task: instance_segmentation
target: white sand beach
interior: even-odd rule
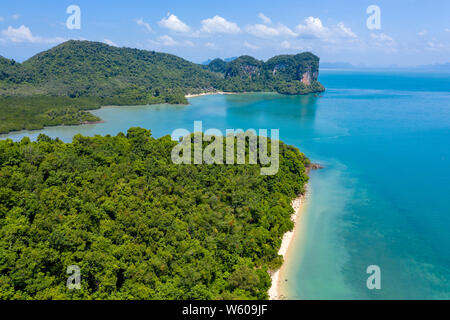
[[[194,94],[188,94],[184,96],[187,98],[192,98],[201,96],[212,95],[226,95],[237,94],[239,93],[230,92],[226,92],[219,91],[215,92],[209,92]]]
[[[295,235],[299,228],[299,222],[306,196],[305,197],[306,193],[298,197],[292,201],[292,206],[294,210],[294,214],[290,217],[294,223],[294,230],[286,232],[283,236],[282,243],[280,248],[278,254],[283,256],[286,261],[286,256],[295,236]],[[281,268],[271,273],[272,285],[268,292],[270,300],[282,300],[284,297],[280,294],[279,290],[281,282],[280,275],[281,270],[285,264],[284,262]]]

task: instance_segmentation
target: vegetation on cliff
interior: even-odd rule
[[[321,92],[325,90],[323,86],[318,82],[319,62],[319,58],[312,53],[306,52],[295,55],[282,55],[274,57],[265,62],[257,60],[249,56],[242,56],[228,63],[222,60],[218,59],[213,60],[208,66],[209,70],[222,74],[224,79],[221,83],[223,91],[245,92],[254,91],[274,91],[285,94],[305,94],[315,92]]]

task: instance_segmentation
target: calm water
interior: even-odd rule
[[[386,298],[390,299],[439,298],[450,299],[450,75],[375,73],[322,71],[320,79],[328,90],[320,97],[309,96],[293,97],[274,94],[253,94],[226,96],[209,96],[191,99],[191,106],[163,106],[109,107],[93,112],[107,122],[101,124],[50,128],[35,132],[21,132],[8,136],[16,141],[25,135],[35,138],[40,132],[69,141],[76,132],[86,135],[124,133],[130,126],[140,126],[151,129],[154,136],[159,137],[170,133],[177,128],[193,130],[193,120],[203,120],[203,129],[250,128],[280,128],[280,140],[297,146],[315,162],[323,163],[327,168],[311,173],[310,196],[304,215],[303,231],[296,241],[285,268],[284,294],[289,298],[314,299]],[[369,291],[366,286],[366,267],[377,264],[381,269],[381,290]]]

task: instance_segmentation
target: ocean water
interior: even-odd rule
[[[280,129],[280,140],[296,146],[315,162],[323,164],[326,168],[311,172],[308,200],[302,218],[300,235],[296,238],[284,267],[282,293],[289,299],[450,299],[450,74],[335,71],[323,70],[319,78],[328,90],[321,95],[285,96],[271,93],[197,97],[190,100],[190,106],[151,106],[109,107],[94,111],[106,123],[68,127],[55,127],[33,132],[21,132],[0,136],[20,140],[24,135],[35,139],[40,132],[69,142],[74,135],[115,134],[132,126],[139,126],[151,129],[155,138],[166,135],[178,128],[185,128],[192,131],[194,120],[203,120],[203,129]],[[366,285],[367,266],[378,265],[381,271],[381,290],[369,290]]]

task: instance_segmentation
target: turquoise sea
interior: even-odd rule
[[[50,128],[33,132],[20,132],[0,137],[18,140],[26,135],[35,139],[40,132],[69,142],[73,135],[115,134],[132,126],[141,126],[152,130],[152,134],[157,137],[169,134],[176,128],[185,128],[192,131],[194,120],[203,120],[203,129],[280,129],[280,140],[296,146],[315,162],[323,164],[326,168],[311,173],[309,196],[302,219],[302,233],[296,239],[285,265],[285,279],[282,287],[284,296],[294,299],[450,299],[450,74],[443,74],[321,70],[320,80],[328,90],[319,96],[285,96],[271,93],[197,97],[192,99],[190,106],[152,106],[108,107],[92,112],[106,121],[102,124]],[[366,288],[367,268],[372,264],[381,268],[381,290],[370,290]]]

